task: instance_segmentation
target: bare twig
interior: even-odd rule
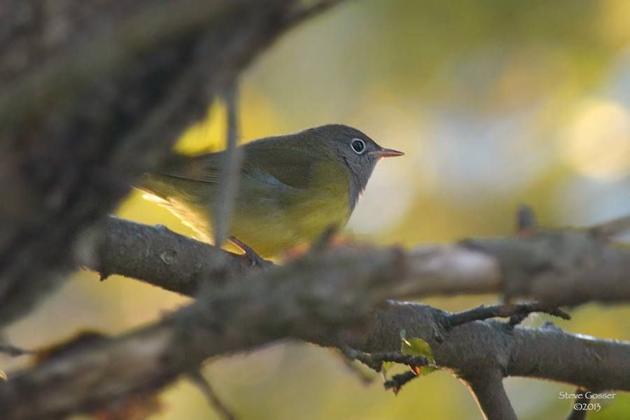
[[[396,395],[404,385],[413,380],[419,377],[415,372],[411,371],[407,371],[401,374],[397,374],[393,375],[390,379],[384,382],[384,389],[392,389]]]
[[[517,211],[516,220],[516,232],[520,234],[527,234],[532,232],[537,227],[537,223],[536,216],[533,210],[530,206],[524,205],[520,205]]]
[[[234,420],[237,418],[234,414],[223,402],[216,393],[207,379],[203,375],[200,370],[193,370],[188,375],[194,384],[199,388],[206,398],[208,402],[215,410],[223,420]]]
[[[238,147],[238,139],[239,135],[238,122],[238,81],[233,79],[227,88],[223,96],[226,104],[227,124],[227,146],[225,151],[220,173],[220,185],[217,200],[215,204],[213,225],[214,223],[214,241],[217,246],[221,246],[228,236],[230,221],[239,187],[240,177],[240,171],[242,163],[242,149]]]
[[[570,315],[556,307],[551,306],[539,303],[526,303],[522,304],[504,304],[489,306],[482,305],[476,308],[449,315],[446,319],[446,328],[449,329],[470,322],[477,320],[482,320],[495,317],[512,317],[517,316],[521,321],[528,315],[534,312],[538,312],[545,313],[565,319],[570,319]]]
[[[351,360],[357,360],[369,367],[377,372],[381,371],[383,362],[391,362],[403,364],[414,367],[425,366],[429,363],[425,357],[408,355],[397,352],[382,352],[368,353],[347,347],[342,347],[342,351],[347,358]]]
[[[343,353],[339,353],[339,357],[344,365],[348,370],[350,372],[363,384],[366,385],[373,383],[376,378],[375,374],[371,374],[366,371],[360,366],[356,364],[350,359],[346,357]]]

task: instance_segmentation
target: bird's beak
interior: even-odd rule
[[[404,153],[400,151],[392,149],[385,148],[375,151],[370,152],[370,153],[378,158],[389,157],[395,157],[404,155]]]

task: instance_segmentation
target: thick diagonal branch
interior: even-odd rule
[[[417,296],[492,293],[505,293],[510,296],[534,299],[550,305],[575,305],[587,302],[630,302],[630,248],[612,244],[585,230],[564,230],[543,231],[524,237],[519,235],[507,238],[470,240],[451,245],[423,245],[412,249],[363,247],[354,251],[351,264],[347,262],[347,257],[330,253],[324,257],[313,257],[326,275],[338,275],[342,265],[349,264],[343,270],[388,270],[406,280],[397,287],[408,288]],[[170,290],[187,294],[196,289],[196,282],[220,282],[230,275],[241,275],[247,267],[243,259],[232,256],[225,272],[211,265],[215,258],[208,259],[208,264],[190,265],[190,261],[199,261],[223,251],[167,231],[158,231],[154,228],[112,218],[105,227],[106,239],[87,266],[110,274],[121,274],[134,277]],[[169,265],[158,261],[156,253],[145,249],[158,245],[162,252],[185,256],[180,260],[173,258]],[[379,267],[379,263],[393,254],[389,267]],[[158,277],[155,272],[157,268],[164,269]],[[119,253],[117,249],[126,249],[125,253]],[[130,242],[139,245],[130,247]]]

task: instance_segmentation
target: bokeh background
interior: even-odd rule
[[[630,2],[626,0],[462,0],[455,2],[436,0],[352,0],[292,31],[244,73],[240,90],[243,141],[337,121],[356,126],[385,146],[405,150],[406,157],[381,161],[345,232],[363,242],[407,245],[451,241],[470,236],[504,235],[514,232],[514,212],[519,202],[532,205],[543,225],[586,225],[630,213]],[[224,401],[244,419],[388,419],[392,418],[477,419],[482,417],[466,388],[447,372],[439,371],[408,384],[397,396],[383,390],[380,376],[365,387],[332,351],[301,343],[280,343],[253,353],[210,361],[205,372]],[[8,334],[11,341],[25,347],[36,347],[88,328],[115,334],[151,320],[187,302],[185,298],[118,276],[101,283],[92,272],[80,272],[32,316],[15,324]],[[557,397],[560,391],[574,392],[569,385],[522,379],[509,379],[506,386],[518,414],[524,419],[563,418],[571,405]],[[568,331],[608,338],[630,340],[630,308],[586,305],[575,310],[572,322],[554,321]],[[199,391],[187,381],[180,381],[163,393],[163,410],[155,419],[211,419],[216,417]],[[205,120],[187,130],[177,148],[191,153],[222,148],[225,133],[224,108],[214,103]],[[162,223],[177,231],[190,234],[172,215],[134,193],[117,211],[121,216],[147,223]],[[451,311],[496,301],[496,295],[429,300],[432,304]],[[630,395],[619,393],[594,419],[630,418]],[[543,317],[529,319],[531,326],[543,323]],[[2,358],[3,367],[20,362]]]

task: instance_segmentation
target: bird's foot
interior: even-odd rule
[[[266,260],[257,254],[255,250],[246,244],[235,237],[230,235],[229,240],[243,251],[245,255],[249,260],[253,267],[260,267],[260,268],[268,266],[270,263],[270,261]]]

